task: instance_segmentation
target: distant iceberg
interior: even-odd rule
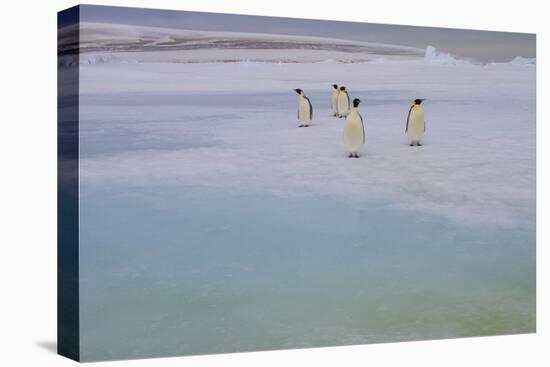
[[[528,58],[520,56],[516,56],[514,59],[509,62],[510,64],[515,65],[535,65],[536,63],[536,58]]]
[[[464,60],[460,60],[456,58],[449,53],[445,53],[439,52],[436,48],[432,46],[428,46],[425,52],[424,59],[427,63],[441,65],[455,65],[470,64]]]

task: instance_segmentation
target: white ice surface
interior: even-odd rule
[[[533,225],[535,203],[535,69],[521,63],[474,65],[429,48],[423,57],[387,57],[322,50],[260,50],[212,49],[145,52],[117,52],[113,58],[134,62],[105,62],[81,66],[81,92],[84,101],[81,110],[81,176],[89,182],[123,182],[135,185],[161,184],[176,185],[196,185],[274,193],[278,195],[336,195],[354,199],[359,206],[374,198],[389,202],[397,208],[414,211],[426,211],[468,224],[491,224],[509,227]],[[331,83],[348,86],[352,98],[360,98],[366,133],[365,157],[357,160],[346,159],[342,139],[343,121],[330,117]],[[150,138],[185,139],[177,148],[150,147],[94,156],[86,156],[86,134],[109,134],[110,129],[145,130]],[[418,148],[408,147],[404,134],[405,120],[410,103],[415,98],[425,98],[427,128],[425,146]],[[302,88],[310,98],[314,107],[313,127],[306,129],[297,129],[295,88]],[[250,54],[257,58],[277,56],[291,62],[250,62]],[[367,63],[345,63],[333,61],[342,57],[375,60]],[[230,58],[241,62],[197,62],[203,60],[224,60]],[[169,95],[178,96],[182,103],[165,101]],[[148,96],[133,102],[132,95]],[[129,40],[137,35],[123,33]],[[115,101],[125,95],[123,104]],[[193,141],[208,142],[194,146]],[[158,37],[168,37],[160,31]]]

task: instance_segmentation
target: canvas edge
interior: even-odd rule
[[[57,141],[57,228],[58,232],[57,243],[57,354],[80,362],[79,257],[79,73],[78,52],[80,36],[79,32],[80,14],[80,5],[60,11],[57,15],[58,44],[57,53],[57,81],[58,85],[57,96]],[[68,40],[75,43],[68,52],[66,48]],[[68,31],[61,31],[65,26],[76,25]]]

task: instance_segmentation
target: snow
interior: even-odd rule
[[[93,64],[106,63],[110,63],[117,62],[118,58],[112,54],[93,54],[81,59],[78,61],[82,64]]]
[[[284,52],[286,63],[246,61],[251,50],[194,50],[195,57],[220,60],[230,54],[241,62],[181,62],[187,51],[131,52],[135,64],[97,63],[82,65],[81,86],[84,101],[94,102],[82,108],[84,133],[97,120],[112,120],[112,125],[102,124],[102,128],[146,129],[149,135],[160,137],[172,128],[183,136],[222,142],[208,147],[169,150],[158,148],[130,151],[94,158],[83,157],[82,176],[91,181],[117,181],[204,185],[265,191],[287,196],[300,195],[338,195],[350,198],[384,198],[400,209],[434,212],[467,224],[530,225],[534,215],[534,168],[535,104],[534,71],[514,64],[491,64],[483,66],[459,61],[428,46],[424,58],[365,63],[305,62],[315,50]],[[330,118],[331,83],[348,86],[352,98],[359,97],[363,102],[360,108],[366,123],[366,156],[356,162],[344,159],[342,137],[343,121]],[[425,146],[419,149],[407,147],[403,131],[409,104],[415,98],[425,98],[427,129]],[[295,101],[292,88],[304,89],[314,105],[314,128],[295,129]],[[127,52],[119,52],[113,59],[127,60]],[[147,116],[151,124],[140,123]],[[204,155],[209,157],[207,165],[203,160]],[[119,105],[117,97],[126,100]]]

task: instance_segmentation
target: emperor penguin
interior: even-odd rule
[[[308,127],[312,120],[313,113],[313,109],[310,100],[305,96],[304,92],[300,89],[293,89],[299,95],[298,102],[298,107],[297,116],[299,123],[299,127]]]
[[[357,98],[353,100],[353,107],[351,111],[347,116],[344,131],[344,139],[345,145],[349,158],[359,158],[362,154],[365,141],[365,133],[363,121],[361,114],[358,112],[357,108],[361,102]]]
[[[334,117],[338,116],[338,99],[339,91],[338,86],[337,84],[333,84],[334,91],[333,92],[331,101],[333,114]]]
[[[424,134],[426,128],[424,112],[422,105],[421,105],[424,99],[415,99],[412,104],[410,108],[408,113],[406,127],[405,131],[408,136],[409,144],[411,146],[421,146]]]
[[[345,86],[340,86],[339,91],[337,98],[337,116],[341,118],[346,116],[349,111],[350,106],[350,102],[348,93]]]

